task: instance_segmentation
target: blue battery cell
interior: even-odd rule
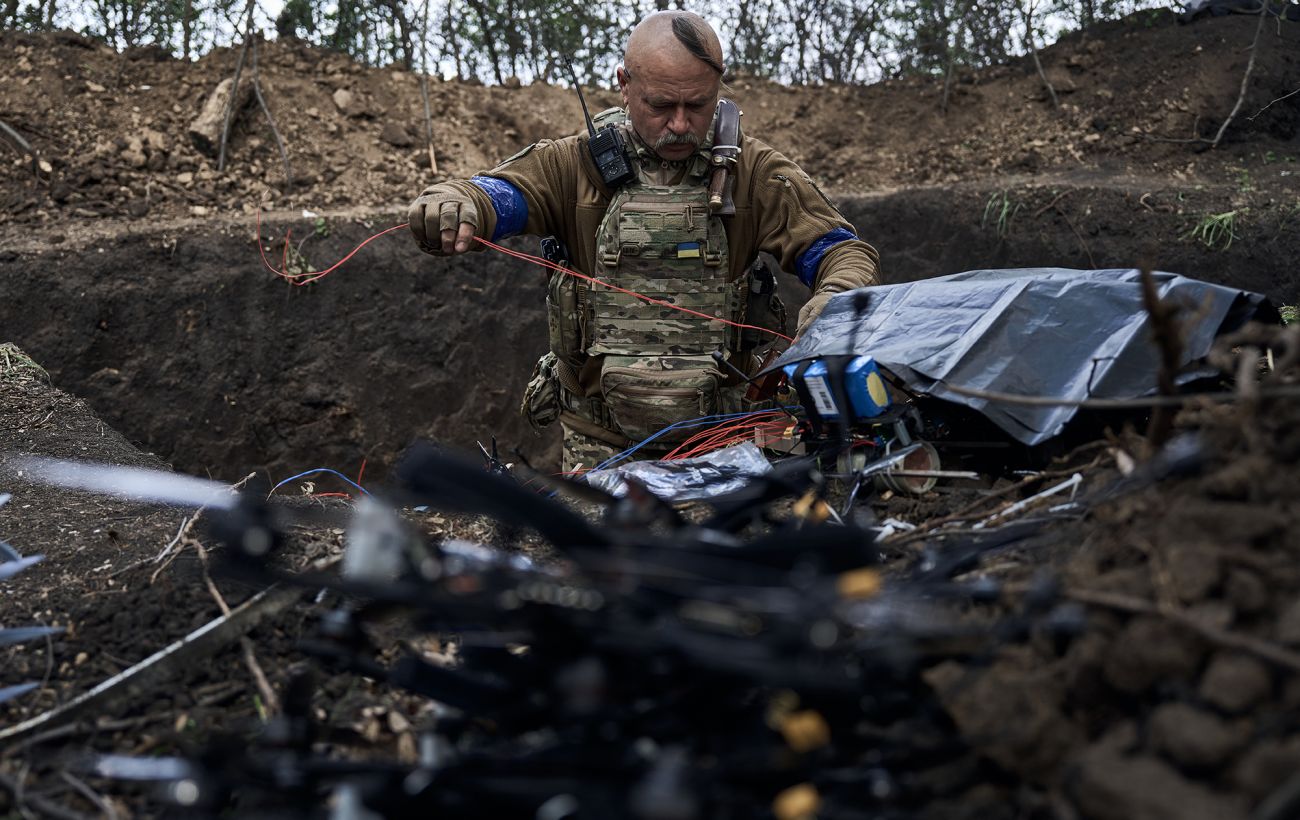
[[[869,356],[858,356],[851,361],[845,372],[845,385],[851,408],[852,421],[866,421],[881,415],[891,404],[887,387],[873,358]],[[818,358],[799,374],[804,362],[786,365],[783,369],[790,383],[798,389],[801,381],[813,406],[805,409],[823,419],[839,419],[840,415],[828,377],[826,364]]]

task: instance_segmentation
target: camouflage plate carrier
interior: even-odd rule
[[[616,289],[588,284],[559,272],[550,279],[547,298],[550,351],[539,363],[525,395],[523,411],[537,427],[559,418],[565,422],[566,470],[585,453],[573,452],[585,439],[593,439],[586,463],[648,437],[677,422],[740,409],[742,387],[728,387],[711,354],[718,349],[729,353],[740,349],[739,330],[715,319],[741,320],[745,313],[747,278],[730,283],[727,240],[722,221],[710,213],[706,180],[687,171],[680,185],[654,185],[644,167],[633,157],[639,178],[615,192],[596,236],[597,277],[610,285],[650,297],[663,304],[653,304]],[[647,454],[659,454],[699,430],[686,428],[657,435]],[[599,357],[598,389],[582,389],[577,374],[592,357]],[[625,121],[625,114],[618,109],[600,114],[597,123]],[[669,307],[687,308],[697,316]]]

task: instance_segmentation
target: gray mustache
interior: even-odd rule
[[[669,145],[689,144],[693,146],[698,146],[701,140],[692,133],[677,135],[669,133],[663,135],[656,140],[653,147],[658,148]]]

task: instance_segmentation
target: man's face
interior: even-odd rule
[[[673,49],[668,53],[654,53],[629,74],[626,68],[618,68],[618,80],[629,119],[637,134],[663,158],[669,160],[681,160],[691,155],[706,137],[717,104],[721,77],[710,67],[683,50]]]

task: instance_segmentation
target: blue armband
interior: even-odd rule
[[[845,228],[836,228],[819,238],[795,259],[798,278],[810,289],[814,286],[821,261],[826,254],[833,246],[845,241],[859,239],[855,233]]]
[[[485,192],[489,197],[496,215],[496,224],[491,240],[496,241],[520,234],[526,226],[528,217],[528,207],[521,191],[509,182],[495,177],[475,176],[469,180]]]

